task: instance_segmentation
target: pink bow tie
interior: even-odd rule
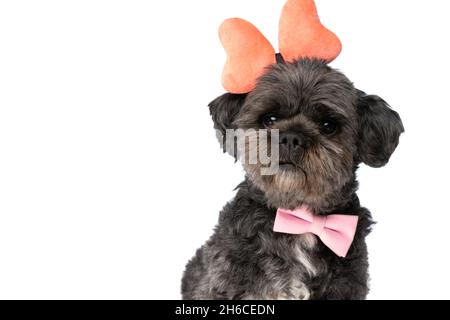
[[[273,231],[278,232],[292,234],[297,234],[312,233],[318,236],[324,244],[340,257],[345,257],[350,247],[354,237],[358,220],[358,216],[350,215],[338,215],[318,216],[313,214],[307,206],[302,206],[292,211],[284,209],[278,209],[276,216]]]

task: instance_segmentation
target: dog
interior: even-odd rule
[[[228,129],[256,129],[279,130],[279,168],[274,175],[261,175],[261,164],[243,163],[246,174],[245,180],[237,187],[237,195],[221,211],[214,233],[187,264],[183,276],[181,290],[183,299],[365,299],[368,293],[368,256],[365,238],[370,233],[373,222],[370,212],[361,206],[356,192],[358,187],[356,171],[361,163],[377,168],[385,165],[396,148],[404,128],[399,116],[382,98],[359,91],[346,76],[319,59],[303,58],[290,62],[274,64],[258,79],[255,89],[247,94],[225,94],[212,101],[209,106],[215,129],[224,135]],[[353,241],[345,258],[334,254],[313,232],[296,235],[274,232],[273,227],[278,208],[294,209],[305,205],[317,216],[325,217],[333,214],[356,215],[358,220]]]

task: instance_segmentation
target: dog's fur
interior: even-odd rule
[[[378,96],[368,95],[354,88],[353,84],[341,73],[331,68],[323,61],[312,59],[301,59],[293,63],[272,65],[259,80],[255,89],[248,94],[238,95],[229,93],[217,98],[209,105],[215,128],[225,133],[225,129],[262,129],[264,116],[268,114],[275,114],[278,119],[269,129],[280,129],[280,163],[287,162],[289,168],[281,168],[274,176],[261,176],[259,164],[243,164],[247,173],[245,181],[239,185],[236,197],[223,208],[214,234],[187,265],[182,282],[182,298],[187,299],[364,299],[368,292],[368,262],[365,238],[370,231],[372,223],[371,215],[368,210],[360,206],[356,191],[358,186],[355,173],[361,162],[373,167],[380,167],[386,164],[398,144],[403,127],[400,117]],[[358,215],[359,219],[355,238],[346,258],[339,258],[313,234],[295,235],[276,233],[272,230],[277,208],[293,209],[303,204],[309,206],[315,214],[326,215],[335,213]],[[322,132],[323,122],[335,123],[335,132]],[[294,147],[287,147],[285,136],[295,142]]]

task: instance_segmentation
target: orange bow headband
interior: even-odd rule
[[[248,93],[255,88],[257,79],[264,73],[266,67],[277,62],[274,48],[259,30],[251,23],[239,18],[225,20],[219,29],[219,36],[227,54],[227,59],[222,76],[222,84],[227,91],[233,93]],[[321,24],[314,1],[310,0],[288,0],[282,11],[279,27],[279,51],[284,59],[291,62],[297,59],[306,57],[322,59],[330,63],[338,56],[341,50],[341,43],[337,36]]]

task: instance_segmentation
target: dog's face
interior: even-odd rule
[[[244,161],[244,167],[250,180],[265,193],[269,205],[276,207],[293,208],[301,204],[306,204],[318,210],[329,209],[343,197],[343,192],[355,180],[354,173],[356,167],[361,161],[373,167],[380,167],[387,163],[398,142],[403,129],[402,123],[397,113],[389,108],[383,100],[376,96],[369,96],[354,88],[353,84],[341,73],[331,68],[322,61],[303,59],[293,63],[273,65],[259,80],[255,89],[247,95],[226,94],[211,102],[210,107],[216,129],[223,131],[227,129],[268,129],[269,140],[273,129],[279,129],[279,169],[272,175],[261,175],[261,163],[251,164]],[[246,143],[244,152],[250,152],[251,144]]]

